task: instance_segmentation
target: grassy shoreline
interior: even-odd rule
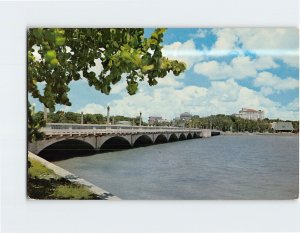
[[[90,191],[89,188],[81,184],[79,184],[69,181],[69,180],[58,175],[52,170],[48,168],[38,161],[32,158],[28,158],[28,165],[27,188],[27,194],[30,199],[49,199],[64,200],[68,199],[81,200],[101,200],[105,198]]]

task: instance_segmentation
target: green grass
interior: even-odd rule
[[[29,158],[28,160],[30,164],[30,166],[28,169],[28,174],[30,177],[37,178],[44,178],[48,179],[53,178],[59,178],[59,176],[57,175],[51,170],[47,168],[42,164],[36,160]]]
[[[84,187],[79,187],[75,185],[70,185],[68,186],[64,185],[61,185],[57,186],[53,194],[53,196],[54,196],[60,199],[90,199],[93,194]]]
[[[36,160],[32,159],[28,159],[29,164],[27,182],[27,193],[30,198],[37,199],[104,199],[105,197],[98,196],[90,191],[86,186],[79,184],[73,183],[66,179],[59,176],[52,171]]]

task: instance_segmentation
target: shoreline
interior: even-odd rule
[[[222,132],[221,135],[229,136],[232,135],[249,136],[255,135],[270,136],[299,136],[299,134],[291,133],[263,133],[256,132],[252,133],[240,132]]]
[[[29,151],[28,152],[28,158],[30,158],[36,160],[46,167],[47,168],[51,170],[57,175],[73,183],[79,184],[84,186],[91,192],[97,195],[104,197],[103,199],[108,200],[121,200],[120,198],[101,188],[87,181],[68,171],[48,161]],[[30,200],[36,200],[28,196],[26,197]]]

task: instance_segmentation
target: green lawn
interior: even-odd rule
[[[51,170],[47,168],[42,164],[36,160],[29,158],[28,163],[27,192],[29,198],[36,199],[102,199],[104,198],[89,191],[89,190],[86,186],[70,182],[70,181],[57,175]]]

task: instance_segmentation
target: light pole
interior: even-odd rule
[[[109,116],[110,108],[108,104],[107,109],[107,125],[109,125]]]
[[[81,124],[83,124],[83,112],[81,112]]]
[[[140,122],[139,120],[139,126],[143,125],[142,124],[142,113],[140,111],[140,120],[139,118]]]

